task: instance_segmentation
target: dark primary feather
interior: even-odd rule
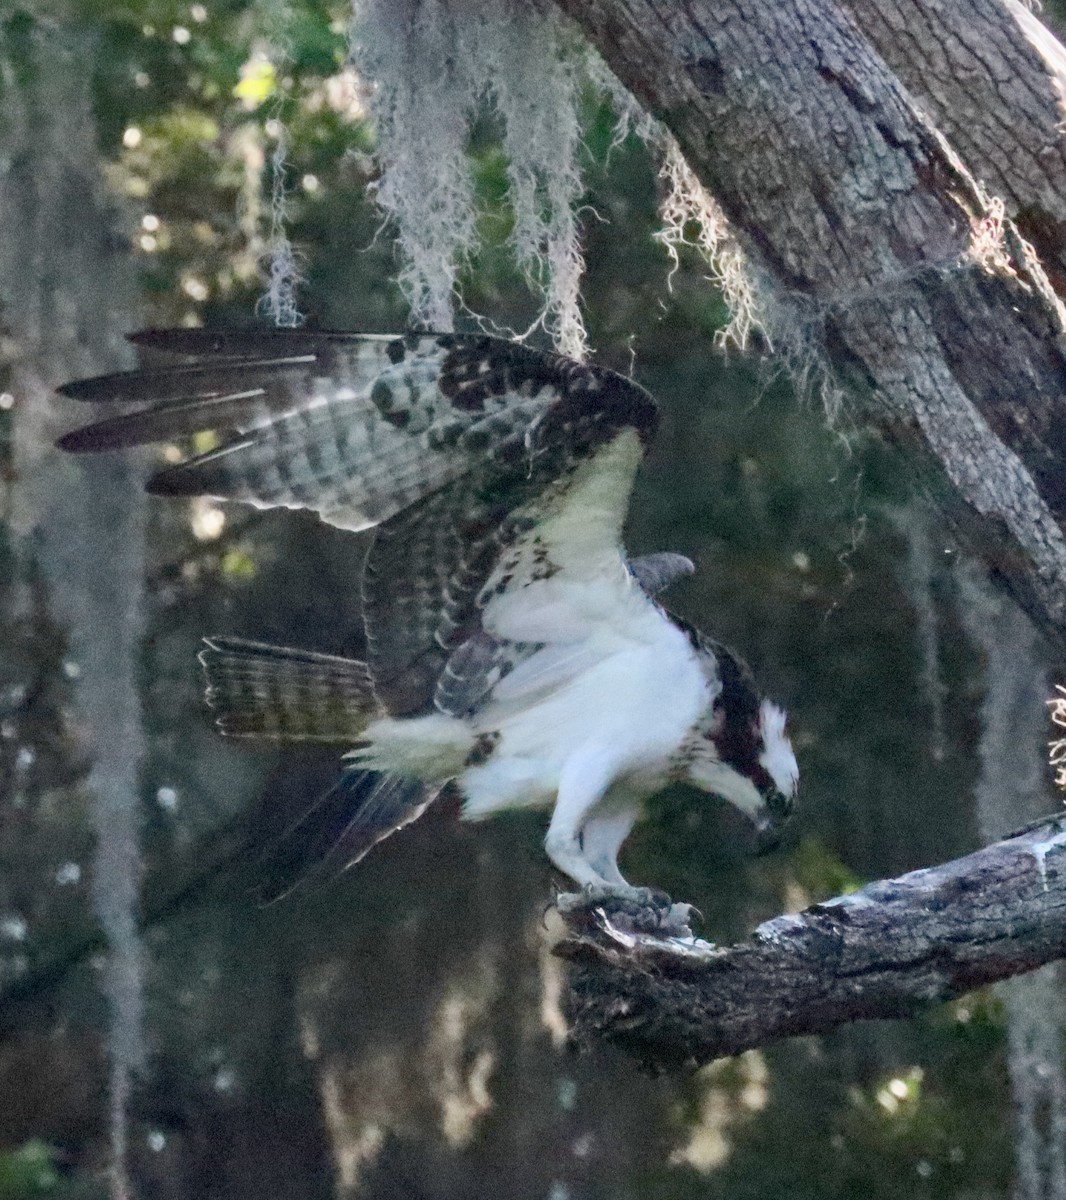
[[[271,375],[278,377],[281,373],[302,374],[318,359],[315,354],[294,355],[290,354],[141,369],[104,375],[67,383],[57,390],[63,395],[80,401],[134,403],[147,401],[158,404],[190,404],[195,400],[221,396],[228,390],[242,391],[258,377],[265,381]],[[129,444],[136,444],[140,439],[131,434]]]
[[[259,505],[312,509],[339,527],[356,529],[378,524],[485,463],[502,473],[520,473],[528,455],[563,438],[592,446],[606,427],[628,421],[649,436],[655,421],[654,404],[642,390],[615,375],[495,338],[473,335],[408,334],[402,337],[272,330],[216,334],[205,330],[149,331],[133,339],[143,346],[194,356],[194,363],[115,374],[66,386],[66,393],[86,400],[155,401],[149,407],[71,432],[59,444],[75,452],[113,449],[210,431],[217,435],[218,447],[154,476],[148,490],[165,495],[211,495]]]
[[[266,847],[262,865],[264,878],[260,893],[263,900],[269,902],[328,881],[363,858],[375,844],[419,817],[438,795],[418,780],[370,771],[346,770],[332,789],[317,799],[313,806]]]
[[[73,431],[58,440],[57,445],[66,451],[76,453],[96,452],[119,449],[138,444],[188,437],[190,426],[198,424],[207,429],[239,424],[248,417],[264,395],[263,390],[257,388],[222,396],[212,396],[160,406],[138,413],[123,415]],[[197,411],[203,414],[203,421],[195,420]]]
[[[70,398],[93,402],[152,402],[148,408],[88,425],[65,435],[58,443],[61,448],[76,453],[105,451],[188,436],[201,431],[222,431],[266,424],[298,408],[309,370],[318,362],[315,354],[280,353],[236,360],[222,360],[120,372],[65,384],[59,391]]]
[[[151,328],[127,334],[127,340],[139,347],[197,358],[214,358],[253,359],[281,346],[291,355],[314,354],[332,341],[347,342],[356,337],[382,341],[394,340],[395,335],[363,335],[342,331],[260,328],[254,327],[243,329],[170,328]]]
[[[167,495],[210,495],[270,506],[314,509],[341,527],[360,528],[379,521],[462,472],[462,457],[447,441],[458,434],[452,404],[434,385],[441,349],[425,337],[407,349],[396,339],[274,334],[243,335],[242,356],[210,357],[212,342],[203,346],[204,360],[181,367],[123,373],[71,386],[70,392],[92,399],[156,398],[152,407],[73,432],[61,444],[69,450],[103,450],[212,431],[220,442],[217,448],[157,474],[148,484],[151,492]],[[199,340],[177,330],[173,338],[154,332],[151,344],[191,350]]]

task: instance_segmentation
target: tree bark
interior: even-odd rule
[[[899,439],[910,435],[953,486],[943,490],[947,509],[980,555],[1060,650],[1066,649],[1066,429],[1060,415],[1066,375],[1063,309],[1040,262],[977,184],[963,146],[952,145],[843,10],[816,0],[558,0],[633,94],[670,129],[698,178],[716,198],[742,244],[761,289],[774,342],[792,358],[820,364],[858,396],[872,394],[871,416]],[[1024,106],[1006,86],[982,91],[982,106],[998,101],[994,119],[1011,128]],[[950,20],[961,23],[982,4],[974,0]],[[1030,81],[1038,75],[1033,55],[1024,59]],[[900,12],[906,6],[883,0],[878,10]],[[961,111],[961,102],[950,98],[943,111]],[[972,69],[991,73],[990,59]]]
[[[842,7],[985,187],[1004,201],[1021,234],[1033,244],[1059,295],[1066,293],[1066,139],[1063,132],[1063,100],[1066,65],[1065,50],[1021,0],[970,0],[964,4],[943,5],[933,0],[844,0]]]
[[[136,923],[139,887],[140,773],[144,747],[137,674],[143,629],[142,596],[145,500],[135,464],[128,461],[88,464],[65,462],[53,441],[70,424],[69,411],[53,392],[58,384],[78,375],[122,365],[129,353],[121,334],[133,321],[135,283],[118,215],[100,180],[90,76],[83,68],[97,49],[82,29],[34,21],[18,37],[0,26],[0,211],[0,312],[11,335],[3,350],[12,361],[13,433],[12,568],[0,589],[0,609],[10,608],[15,629],[38,625],[44,597],[52,620],[68,632],[64,658],[23,662],[33,673],[14,690],[15,710],[4,731],[13,751],[30,765],[6,802],[34,820],[11,822],[26,849],[54,832],[32,746],[34,706],[25,696],[63,686],[46,676],[60,666],[75,680],[77,730],[93,761],[88,776],[95,840],[91,877],[93,908],[107,938],[109,951],[100,982],[109,1006],[110,1113],[112,1193],[126,1196],[127,1106],[134,1072],[142,1065],[142,954]],[[4,899],[50,894],[36,879],[29,890],[20,872],[4,882]],[[16,864],[33,857],[26,853],[12,857]]]
[[[976,987],[1026,972],[1066,955],[1066,817],[1055,816],[961,859],[887,880],[759,925],[749,942],[725,947],[658,936],[652,927],[629,925],[602,907],[567,916],[568,935],[555,949],[571,963],[567,1009],[578,1044],[604,1039],[623,1048],[652,1070],[691,1068],[795,1035],[824,1033],[856,1020],[911,1017]]]

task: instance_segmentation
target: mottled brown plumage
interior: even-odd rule
[[[374,716],[464,715],[475,709],[502,678],[541,646],[494,637],[481,626],[485,605],[509,591],[552,578],[558,569],[536,537],[537,515],[565,501],[574,470],[628,428],[646,445],[658,423],[655,403],[639,386],[611,372],[482,335],[408,333],[400,337],[299,331],[152,330],[131,339],[153,357],[142,369],[73,383],[61,390],[75,399],[141,404],[139,409],[72,431],[59,444],[71,452],[102,451],[211,433],[213,448],[157,472],[146,485],[155,495],[205,495],[267,507],[308,508],[344,530],[375,527],[363,575],[362,603],[367,645],[367,664],[231,639],[212,639],[201,656],[219,729],[229,735],[354,742]],[[383,835],[418,814],[434,793],[415,782],[385,784],[377,773],[350,770],[336,790],[315,805],[308,819],[344,838],[346,857],[356,858]],[[323,858],[327,839],[312,829],[293,831],[311,858]],[[489,757],[499,737],[485,735],[471,751],[471,762]],[[657,589],[657,567],[649,566],[649,593]],[[667,580],[679,573],[676,563],[665,566]]]

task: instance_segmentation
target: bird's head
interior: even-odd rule
[[[759,850],[772,850],[778,843],[781,830],[792,814],[798,789],[798,766],[790,740],[786,732],[786,713],[771,701],[763,700],[760,705],[757,726],[758,751],[757,756],[758,774],[754,782],[759,792],[763,811],[755,822],[760,841]]]
[[[755,827],[758,853],[769,851],[777,845],[783,828],[793,811],[798,785],[798,765],[785,729],[786,713],[772,702],[763,700],[753,715],[739,727],[734,723],[737,716],[719,706],[713,727],[701,738],[687,764],[686,779],[692,784],[727,801],[743,813]]]

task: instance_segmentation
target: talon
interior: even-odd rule
[[[561,913],[571,913],[591,910],[601,905],[617,903],[620,898],[624,898],[624,894],[612,888],[595,884],[584,884],[579,892],[557,892],[553,906]]]
[[[554,907],[561,913],[573,912],[588,904],[588,897],[582,892],[557,892],[554,901]],[[548,907],[553,906],[549,903]]]
[[[680,902],[671,904],[661,921],[662,925],[667,928],[672,927],[684,931],[685,936],[691,936],[691,926],[694,913],[702,923],[702,914],[691,904]]]

